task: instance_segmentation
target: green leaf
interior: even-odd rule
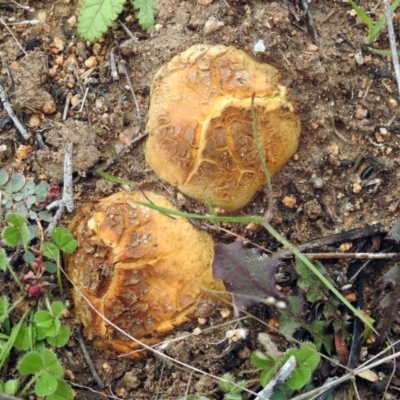
[[[224,400],[242,400],[242,395],[239,393],[226,393],[224,396]]]
[[[7,259],[7,255],[4,249],[0,249],[0,270],[4,271],[10,266],[8,261]]]
[[[59,334],[54,337],[49,337],[47,338],[47,342],[51,345],[55,347],[62,347],[66,345],[70,337],[71,332],[69,327],[65,325],[62,325],[58,333]]]
[[[19,236],[17,244],[21,241],[25,249],[32,238],[31,233],[28,227],[28,223],[25,217],[15,213],[10,213],[6,215],[5,219],[9,224],[14,226],[19,231],[18,236]],[[3,238],[6,242],[9,238],[14,244],[17,239],[17,235],[14,229],[6,229],[11,227],[6,227],[3,233]],[[11,246],[15,246],[16,244],[13,245],[8,243]]]
[[[23,188],[21,192],[21,193],[23,196],[23,198],[27,197],[35,193],[35,183],[32,181],[28,181]]]
[[[43,310],[39,310],[35,313],[34,318],[34,320],[37,325],[45,329],[51,327],[53,323],[54,319],[51,314],[47,311]]]
[[[220,378],[224,380],[219,381],[219,384],[222,390],[226,393],[230,392],[233,386],[232,383],[234,383],[234,378],[232,374],[228,373],[226,373]]]
[[[24,175],[20,173],[14,173],[12,176],[5,189],[6,193],[11,194],[19,191],[24,187],[26,180]]]
[[[10,396],[14,396],[15,395],[18,388],[19,382],[19,380],[17,379],[13,379],[5,382],[4,387],[4,393]]]
[[[4,296],[0,298],[0,322],[7,318],[8,318],[9,312],[9,301],[7,297],[5,296]]]
[[[59,317],[65,309],[65,307],[63,303],[59,301],[56,301],[52,303],[50,307],[51,308],[51,312],[54,317]]]
[[[275,362],[272,357],[258,350],[255,350],[251,355],[251,362],[255,367],[260,368],[271,368],[274,366]]]
[[[154,0],[133,0],[133,5],[136,10],[138,10],[138,12],[137,16],[140,26],[145,30],[152,26],[154,26],[155,22],[154,16],[153,3]]]
[[[59,249],[54,243],[50,242],[46,242],[43,246],[43,254],[44,256],[57,262],[59,261],[59,256],[60,254]]]
[[[5,243],[9,246],[13,247],[17,246],[21,239],[21,236],[20,231],[17,227],[13,226],[8,226],[3,230],[2,235],[2,237]]]
[[[21,327],[16,336],[14,344],[14,347],[19,350],[25,350],[32,349],[33,343],[33,333],[32,326],[27,326],[25,327]]]
[[[55,318],[48,312],[44,310],[40,310],[35,313],[34,319],[37,326],[43,328],[45,332],[47,337],[55,337],[59,332],[61,324],[59,320]]]
[[[64,381],[58,378],[57,383],[57,388],[55,392],[47,396],[46,400],[73,400],[74,398],[73,392],[71,386],[69,385]]]
[[[53,220],[53,216],[52,215],[49,211],[45,210],[38,212],[38,217],[42,220],[46,222],[51,222]]]
[[[51,235],[52,240],[61,248],[61,250],[69,254],[73,253],[76,250],[77,246],[77,241],[76,241],[68,230],[68,229],[62,227],[58,227],[53,230],[53,231]]]
[[[43,353],[43,357],[44,365],[45,369],[57,378],[61,378],[64,372],[62,367],[55,353],[52,351],[48,349],[44,349]]]
[[[0,169],[0,186],[4,186],[7,182],[9,178],[9,176],[8,172],[4,169]]]
[[[133,181],[126,179],[120,178],[106,172],[98,169],[96,172],[100,177],[106,180],[116,183],[125,184],[130,185],[137,186],[137,183]]]
[[[265,369],[261,372],[260,377],[260,384],[264,387],[271,381],[277,372],[278,368],[268,368],[270,369]]]
[[[320,361],[320,356],[316,349],[316,347],[313,343],[307,342],[303,343],[302,343],[300,347],[297,351],[297,355],[295,355],[296,361],[298,365],[306,365],[313,371],[318,365]]]
[[[90,41],[100,38],[107,29],[117,19],[118,15],[121,11],[126,0],[84,0],[78,20],[78,34],[83,38]]]
[[[293,372],[286,382],[289,387],[295,390],[300,389],[307,384],[310,380],[311,379],[312,373],[310,368],[306,366],[302,366],[294,371]]]
[[[45,261],[44,263],[43,261],[43,265],[47,272],[48,271],[50,273],[55,273],[57,270],[57,265],[54,263],[49,261]]]
[[[47,371],[42,371],[38,377],[38,378],[35,383],[35,394],[40,397],[42,397],[47,396],[52,394],[56,391],[58,383],[58,380],[52,374]]]
[[[36,196],[38,202],[42,202],[46,200],[46,196],[47,196],[50,190],[50,185],[46,182],[42,181],[36,186],[35,190]]]
[[[27,251],[23,254],[23,258],[25,262],[29,264],[33,264],[35,261],[35,256],[31,251]]]
[[[43,362],[42,358],[38,352],[34,351],[27,353],[21,360],[18,366],[18,369],[20,373],[25,374],[35,374],[41,371],[43,367]]]

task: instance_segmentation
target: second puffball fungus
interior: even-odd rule
[[[130,353],[141,348],[138,344],[128,338],[103,319],[102,315],[125,332],[148,345],[158,342],[175,328],[188,321],[201,301],[211,296],[206,290],[225,291],[222,280],[213,280],[212,265],[214,257],[214,244],[210,235],[195,228],[187,219],[180,217],[171,217],[136,203],[137,201],[151,203],[170,209],[175,209],[165,198],[150,192],[138,192],[131,194],[120,192],[83,207],[70,224],[70,230],[78,242],[78,249],[72,254],[66,256],[67,273],[74,286],[72,293],[77,317],[84,325],[84,334],[97,348],[109,348],[121,353],[129,353],[131,357],[138,357],[144,353]]]
[[[184,194],[199,201],[207,201],[230,212],[242,209],[265,183],[265,178],[255,146],[252,124],[252,97],[254,92],[254,109],[256,116],[256,130],[267,167],[271,176],[280,170],[297,149],[301,129],[300,122],[286,88],[278,83],[281,78],[278,70],[270,65],[255,61],[244,52],[231,46],[199,44],[192,47],[175,57],[158,71],[152,83],[148,124],[149,137],[145,149],[146,160],[155,172],[165,181],[177,187]]]

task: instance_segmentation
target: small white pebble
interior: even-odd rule
[[[254,48],[254,52],[264,52],[266,49],[266,47],[263,40],[259,40],[255,43]]]

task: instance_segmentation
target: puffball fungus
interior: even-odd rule
[[[184,194],[199,201],[209,200],[212,205],[221,207],[230,213],[245,206],[265,183],[265,178],[255,146],[252,126],[251,97],[255,93],[254,106],[256,117],[256,128],[262,152],[271,176],[280,170],[297,149],[301,130],[300,121],[285,87],[278,84],[281,78],[278,70],[270,65],[258,63],[241,50],[223,45],[201,45],[192,47],[175,57],[158,71],[152,84],[148,124],[149,137],[145,149],[146,160],[153,170],[165,181],[177,187]]]
[[[75,286],[72,293],[77,317],[84,325],[84,334],[98,348],[108,347],[122,353],[128,353],[141,347],[106,322],[90,307],[83,297],[84,295],[99,313],[130,335],[147,344],[157,343],[165,335],[188,320],[195,310],[200,301],[207,297],[206,289],[225,291],[222,280],[213,280],[212,267],[214,248],[212,238],[206,232],[198,230],[183,217],[170,217],[135,203],[136,201],[149,202],[171,209],[175,209],[165,198],[150,192],[136,192],[132,194],[121,192],[86,206],[78,212],[69,227],[78,242],[78,248],[76,252],[66,257],[68,275]],[[132,353],[130,357],[138,357],[141,353]]]

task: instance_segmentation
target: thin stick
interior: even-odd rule
[[[2,52],[0,52],[0,57],[3,65],[6,71],[9,81],[9,88],[10,98],[12,98],[14,94],[15,87],[13,77],[11,73],[10,69],[4,57]]]
[[[26,141],[30,139],[30,136],[25,129],[17,117],[12,108],[10,103],[7,100],[7,98],[4,90],[2,86],[0,84],[0,100],[2,104],[6,110],[8,114],[13,121],[15,126],[21,134],[22,136]]]
[[[3,18],[0,17],[0,22],[2,23],[12,36],[16,42],[18,46],[24,54],[25,55],[27,55],[26,51],[23,48],[17,39],[14,35],[13,33],[3,19]]]
[[[52,220],[49,224],[46,230],[46,234],[50,234],[57,224],[66,208],[68,212],[72,212],[74,208],[73,194],[72,173],[72,152],[73,146],[71,142],[67,143],[64,158],[64,179],[63,194],[61,200],[57,200],[48,205],[46,208],[49,211],[57,207],[58,209]]]
[[[121,64],[123,68],[126,78],[127,82],[129,87],[135,104],[137,119],[140,130],[143,131],[142,126],[142,120],[139,107],[135,93],[126,67],[126,62],[123,60],[121,60]]]
[[[123,22],[119,21],[119,22],[121,26],[129,36],[135,43],[139,43],[139,39],[135,36],[133,34]]]
[[[82,335],[80,331],[78,331],[77,334],[77,338],[83,353],[93,377],[100,389],[104,389],[105,385],[98,374],[93,364],[90,356],[85,345]]]
[[[385,11],[390,44],[392,60],[395,72],[396,80],[399,93],[400,98],[400,70],[399,57],[397,51],[395,31],[394,30],[391,12],[389,2],[388,0],[384,0]]]
[[[345,253],[339,252],[341,253],[303,253],[307,258],[312,259],[388,259],[396,257],[399,257],[399,253]]]
[[[310,10],[309,5],[307,2],[307,0],[301,0],[302,6],[307,17],[308,21],[308,25],[312,34],[315,45],[319,46],[319,40],[316,28],[315,27],[312,15]]]

